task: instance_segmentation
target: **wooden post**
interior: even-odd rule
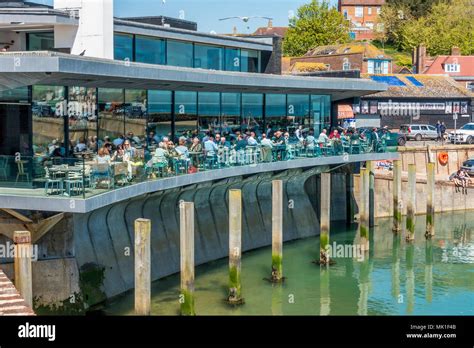
[[[329,265],[330,260],[330,256],[327,248],[329,244],[330,234],[330,215],[331,193],[331,173],[321,173],[321,177],[320,188],[321,191],[320,196],[320,265]]]
[[[434,227],[435,210],[434,206],[435,184],[435,163],[427,163],[427,201],[426,224],[426,229],[425,238],[431,238],[435,234]]]
[[[32,274],[32,254],[31,233],[28,231],[14,231],[13,240],[15,244],[14,262],[15,280],[15,286],[29,307],[33,308]]]
[[[416,201],[416,168],[415,164],[408,164],[408,174],[407,203],[406,232],[407,232],[406,237],[406,241],[413,241],[415,238],[415,223]]]
[[[231,189],[229,192],[229,292],[228,301],[233,304],[242,303],[241,288],[241,245],[242,223],[242,197],[241,190],[235,189]]]
[[[369,176],[368,169],[360,169],[360,204],[359,213],[360,217],[359,228],[359,232],[361,247],[363,251],[369,251],[369,220],[368,216],[369,206]]]
[[[375,225],[375,220],[374,218],[375,214],[374,209],[375,211],[375,165],[374,161],[367,161],[366,163],[366,167],[368,171],[369,189],[369,212],[368,210],[369,218],[369,227],[374,227]]]
[[[433,253],[433,241],[431,240],[427,240],[425,246],[425,297],[427,301],[431,303],[432,302],[433,284],[433,258],[434,260]]]
[[[190,202],[180,202],[180,256],[181,278],[181,294],[180,298],[181,310],[181,315],[195,315],[194,302],[194,203]]]
[[[402,160],[394,160],[393,163],[393,185],[392,183],[393,189],[393,230],[396,234],[401,231],[402,211],[401,191],[402,191]]]
[[[280,282],[283,280],[282,263],[283,232],[283,180],[273,180],[272,183],[272,279],[273,282]]]
[[[393,234],[392,247],[392,271],[391,275],[392,281],[392,295],[395,299],[399,300],[400,292],[400,244],[401,240],[400,234]]]
[[[406,286],[407,304],[407,313],[412,313],[414,308],[415,298],[415,285],[414,262],[414,246],[411,242],[410,244],[406,246]]]
[[[151,221],[148,219],[135,219],[135,247],[134,251],[135,263],[135,315],[150,315],[151,307]]]

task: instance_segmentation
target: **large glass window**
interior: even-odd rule
[[[240,129],[241,125],[240,119],[241,113],[241,97],[240,93],[221,93],[221,115],[222,131],[224,134],[229,133],[234,133]]]
[[[114,60],[124,60],[133,61],[133,35],[129,34],[118,33],[114,33]]]
[[[199,124],[199,128],[201,133],[208,131],[215,133],[221,131],[220,93],[216,92],[198,92],[198,104]]]
[[[166,44],[164,40],[156,38],[144,36],[137,35],[135,39],[135,58],[136,62],[139,62],[153,64],[158,64],[162,65],[166,64],[165,55],[165,46]]]
[[[265,109],[265,116],[267,127],[270,125],[273,131],[279,130],[283,130],[287,128],[287,119],[286,98],[286,94],[266,94]]]
[[[323,128],[329,129],[331,125],[331,109],[330,96],[322,95],[311,95],[311,116],[309,126],[315,130],[315,134],[319,134]]]
[[[56,152],[54,155],[64,157],[70,155],[70,151],[65,148],[64,127],[64,120],[63,116],[66,115],[65,89],[61,86],[43,86],[37,85],[32,87],[32,113],[33,121],[32,125],[33,141],[33,152],[39,156],[47,156],[51,155],[52,149],[57,147],[60,152]]]
[[[175,137],[183,136],[192,136],[193,134],[197,135],[197,92],[177,91],[175,94]]]
[[[148,111],[149,115],[148,126],[148,140],[149,144],[156,144],[163,139],[164,135],[171,138],[172,132],[172,91],[150,90],[148,92]]]
[[[241,71],[244,72],[250,72],[255,73],[260,72],[259,57],[260,54],[259,51],[249,50],[241,50]]]
[[[219,70],[223,70],[224,62],[224,49],[221,47],[195,44],[194,51],[194,67],[197,68]]]
[[[36,32],[34,33],[27,33],[27,51],[52,50],[53,50],[55,45],[54,44],[54,32]]]
[[[124,114],[124,89],[99,88],[98,92],[99,114],[99,138],[98,142],[100,147],[106,142],[111,141],[116,146],[122,143],[125,135]]]
[[[263,94],[251,94],[243,93],[242,96],[242,131],[255,131],[259,135],[263,130]]]
[[[136,89],[126,89],[125,92],[124,118],[125,122],[125,135],[131,142],[135,148],[143,148],[146,144],[147,111],[147,94],[146,90]]]
[[[69,87],[68,104],[68,124],[69,140],[70,146],[74,149],[80,141],[87,145],[88,150],[93,151],[97,151],[98,142],[97,135],[97,114],[96,105],[97,97],[95,88],[75,87]]]
[[[225,70],[228,71],[241,71],[241,66],[240,49],[229,48],[225,48]]]
[[[188,67],[193,67],[193,47],[192,43],[183,42],[179,41],[171,40],[167,40],[167,65],[175,66]]]

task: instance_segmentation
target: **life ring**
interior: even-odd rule
[[[447,152],[441,152],[440,154],[439,152],[438,159],[440,164],[444,166],[445,166],[448,162],[449,157]]]

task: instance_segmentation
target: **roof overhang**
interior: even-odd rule
[[[5,8],[0,8],[0,30],[10,30],[14,31],[33,26],[43,26],[68,25],[77,26],[79,22],[74,16],[70,16],[67,12],[49,9],[31,9],[13,8],[9,9]]]
[[[114,88],[147,89],[201,91],[259,93],[285,93],[294,94],[298,93],[331,95],[333,100],[339,100],[354,97],[358,97],[387,90],[387,85],[365,79],[309,77],[248,73],[241,73],[154,65],[78,56],[52,52],[10,52],[0,54],[0,91],[34,84]]]

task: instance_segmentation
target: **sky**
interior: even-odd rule
[[[234,25],[236,26],[239,33],[252,33],[259,27],[267,25],[268,20],[259,18],[251,19],[247,24],[238,19],[234,19],[223,21],[219,21],[220,18],[235,16],[261,16],[273,18],[273,26],[287,26],[289,16],[296,13],[299,6],[310,2],[310,0],[114,0],[114,13],[116,17],[162,15],[179,18],[184,16],[184,19],[197,22],[199,31],[206,32],[214,31],[217,33],[232,33]],[[32,0],[38,3],[52,5],[53,0]],[[336,5],[337,0],[331,0],[331,4]]]

